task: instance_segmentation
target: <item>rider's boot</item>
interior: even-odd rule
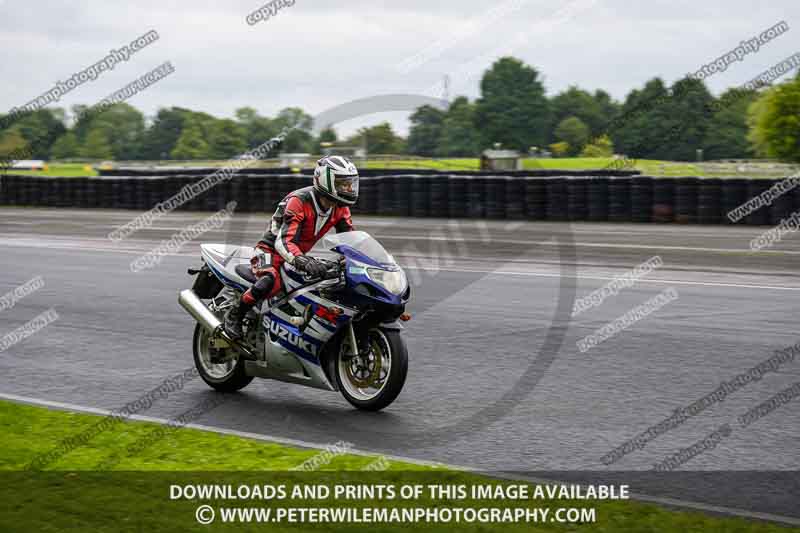
[[[238,304],[232,307],[225,316],[224,323],[224,327],[226,331],[232,338],[237,339],[243,337],[243,333],[242,324],[245,317],[250,310],[254,307],[257,302],[249,290],[243,294]]]

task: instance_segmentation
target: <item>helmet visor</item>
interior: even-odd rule
[[[359,183],[359,175],[353,175],[351,176],[337,176],[334,183],[336,195],[344,199],[353,201],[358,197]]]

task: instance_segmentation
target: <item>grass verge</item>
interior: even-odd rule
[[[341,498],[227,501],[171,499],[172,485],[220,484],[283,487],[290,496],[296,487],[325,485],[331,488],[344,484],[462,484],[469,487],[478,484],[510,484],[468,473],[356,455],[294,448],[266,442],[184,428],[166,428],[157,424],[127,421],[115,424],[46,467],[44,471],[24,471],[25,466],[34,458],[53,449],[65,440],[95,426],[102,417],[0,401],[0,475],[5,480],[0,486],[0,532],[47,531],[184,531],[199,528],[210,531],[258,530],[281,531],[313,530],[326,531],[484,531],[733,532],[777,532],[790,530],[773,524],[666,509],[634,501],[502,500],[442,498],[434,500],[425,494],[415,501],[346,499]],[[217,522],[208,526],[199,526],[194,518],[198,505],[206,503],[231,507],[271,509],[274,514],[286,507],[382,507],[388,509],[410,507],[440,508],[453,507],[549,508],[552,514],[560,507],[595,508],[595,523],[437,524],[316,524],[300,523],[238,524]],[[289,471],[305,463],[315,465],[315,471]]]

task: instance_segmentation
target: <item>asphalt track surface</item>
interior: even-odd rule
[[[356,226],[373,234],[408,269],[413,285],[412,319],[405,327],[411,362],[405,390],[391,407],[379,414],[355,412],[338,394],[257,379],[233,400],[197,419],[199,424],[325,444],[345,440],[362,450],[522,475],[561,470],[578,479],[592,478],[591,472],[625,471],[640,482],[631,490],[800,519],[798,471],[800,467],[800,400],[791,401],[746,428],[738,424],[737,417],[800,380],[799,356],[608,466],[600,460],[606,453],[771,356],[774,351],[800,342],[800,274],[800,236],[790,236],[767,251],[749,252],[749,240],[768,228],[621,224],[579,224],[360,217]],[[173,213],[116,244],[106,234],[139,213],[131,211],[1,208],[0,213],[0,295],[41,274],[46,285],[0,313],[0,335],[13,330],[53,306],[60,319],[0,355],[0,393],[108,409],[118,408],[157,386],[162,380],[191,367],[192,320],[177,304],[177,291],[191,285],[185,268],[199,265],[198,242],[255,243],[266,224],[266,215],[238,216],[223,229],[210,231],[152,269],[133,274],[129,265],[135,258],[209,213]],[[664,266],[596,307],[571,318],[572,300],[590,293],[621,273],[658,254]],[[678,298],[583,354],[575,343],[671,286]],[[667,476],[639,475],[662,460],[700,440],[727,422],[732,433]],[[169,419],[196,405],[213,393],[198,378],[142,414]],[[709,485],[701,484],[687,471],[711,471]]]

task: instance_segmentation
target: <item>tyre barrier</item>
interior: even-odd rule
[[[589,211],[588,204],[588,189],[590,180],[586,178],[573,178],[567,180],[568,198],[567,208],[569,221],[580,221],[587,220]]]
[[[609,179],[604,177],[598,177],[590,180],[587,187],[587,202],[588,206],[587,219],[589,221],[603,222],[608,220],[609,202]]]
[[[717,224],[721,223],[723,214],[721,188],[721,180],[717,179],[704,179],[700,181],[697,195],[697,222],[701,224]]]
[[[673,178],[660,178],[653,180],[653,195],[651,221],[658,223],[668,223],[674,221],[674,201],[676,180]]]
[[[172,166],[160,167],[156,166],[146,167],[139,166],[123,167],[111,169],[99,169],[98,173],[104,177],[146,177],[191,176],[196,178],[200,176],[210,176],[221,171],[221,167],[180,167]],[[503,176],[520,177],[555,177],[559,176],[582,177],[602,176],[607,177],[626,177],[640,175],[641,171],[633,170],[599,169],[593,170],[557,170],[532,169],[528,170],[503,171]],[[359,175],[363,177],[400,176],[410,175],[443,176],[488,176],[495,175],[497,171],[462,170],[464,171],[440,170],[425,168],[387,169],[379,168],[360,168]],[[241,169],[236,173],[241,175],[268,176],[295,175],[312,176],[314,168],[294,169],[290,167],[277,167],[275,168],[247,168]]]
[[[779,181],[772,179],[682,177],[678,178],[655,178],[647,176],[578,176],[562,174],[544,177],[500,175],[424,174],[367,176],[361,180],[359,201],[352,211],[358,214],[404,217],[470,218],[557,221],[631,222],[776,225],[800,209],[800,187],[788,191],[738,220],[729,219],[728,214],[769,189]],[[198,176],[190,174],[172,174],[168,176],[131,176],[64,178],[6,174],[0,177],[0,206],[14,206],[127,209],[144,211],[175,197],[172,208],[189,211],[218,211],[235,199],[238,212],[271,214],[287,192],[311,185],[309,176],[302,174],[283,174],[268,177],[255,174],[239,174],[205,191],[197,187]]]
[[[690,177],[680,178],[676,183],[674,202],[675,218],[675,222],[682,223],[697,223],[698,190],[699,178]]]
[[[747,180],[742,178],[726,178],[722,180],[721,193],[721,205],[723,213],[722,219],[722,223],[727,224],[733,224],[737,222],[728,217],[728,214],[733,212],[736,208],[744,204],[749,198],[747,192]]]
[[[767,206],[761,206],[746,217],[746,223],[749,225],[766,225],[770,224],[770,208]],[[747,198],[755,198],[770,188],[775,182],[771,180],[749,180],[747,184]]]
[[[654,179],[650,177],[632,177],[630,183],[630,203],[631,221],[636,222],[645,223],[652,222],[653,214]]]
[[[627,222],[631,221],[631,209],[630,196],[631,182],[630,178],[610,178],[608,185],[608,220],[612,222]]]
[[[546,181],[539,178],[527,177],[529,178],[523,178],[525,191],[525,217],[529,220],[546,220],[547,216],[547,206]]]

